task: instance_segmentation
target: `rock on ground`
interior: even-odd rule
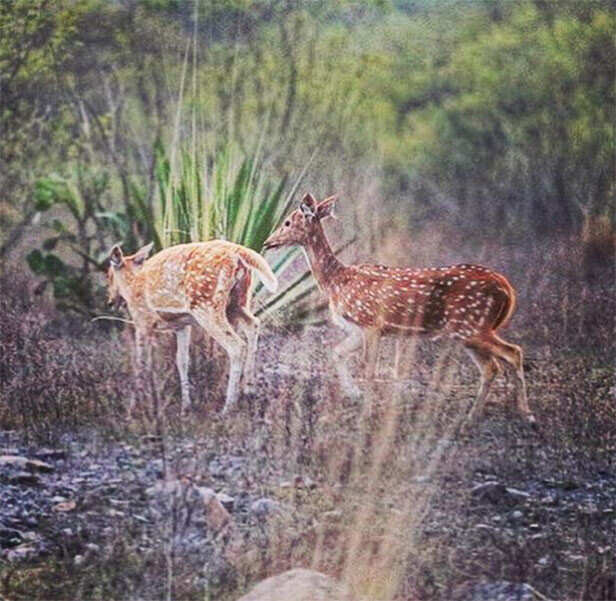
[[[50,473],[54,470],[53,466],[45,462],[35,459],[30,459],[22,456],[14,455],[0,455],[0,466],[6,466],[15,467],[24,470],[28,470],[34,472]]]
[[[237,601],[353,601],[351,594],[347,587],[341,584],[332,578],[321,573],[305,569],[294,569],[264,580],[260,583],[250,592]]]
[[[523,583],[516,583],[504,581],[498,582],[491,582],[469,583],[458,588],[454,593],[453,597],[454,601],[534,601],[536,598],[532,588],[528,585]]]

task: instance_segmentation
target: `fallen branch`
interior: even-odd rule
[[[103,320],[118,321],[129,324],[134,325],[134,321],[118,317],[102,315],[103,316],[98,316],[91,319],[92,323],[94,321]]]

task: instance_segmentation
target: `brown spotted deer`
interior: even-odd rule
[[[253,382],[259,327],[259,320],[250,312],[250,290],[253,270],[267,289],[273,292],[277,289],[277,280],[267,262],[253,250],[229,242],[216,240],[174,246],[163,250],[148,259],[153,244],[147,245],[131,256],[124,256],[120,247],[116,245],[111,251],[108,278],[110,304],[118,304],[121,300],[125,301],[135,327],[136,371],[141,386],[143,372],[150,367],[153,338],[160,332],[175,332],[177,344],[176,363],[180,378],[183,412],[190,406],[188,371],[191,326],[199,326],[223,347],[230,359],[230,369],[224,413],[235,404],[240,392],[240,383],[243,374],[245,386]],[[134,397],[128,412],[132,414],[135,402]],[[236,329],[246,337],[247,343],[237,334]]]
[[[267,240],[264,247],[270,249],[291,245],[300,245],[305,252],[313,274],[321,291],[328,297],[332,320],[347,332],[348,336],[334,348],[338,372],[347,391],[357,393],[345,362],[348,355],[365,344],[366,374],[369,378],[374,376],[379,340],[383,334],[425,335],[435,338],[445,336],[459,340],[468,351],[481,372],[481,381],[476,400],[469,417],[482,412],[492,381],[501,370],[500,359],[515,369],[519,412],[530,421],[534,419],[527,402],[523,365],[523,349],[502,339],[495,333],[510,320],[516,305],[515,291],[505,277],[485,267],[474,265],[458,265],[438,268],[410,269],[390,268],[378,265],[345,265],[336,258],[324,233],[322,221],[333,213],[336,196],[318,202],[308,193],[298,207]]]

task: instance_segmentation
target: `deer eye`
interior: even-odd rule
[[[290,220],[286,220],[288,221],[285,221],[284,225],[287,227],[291,226],[290,225]]]

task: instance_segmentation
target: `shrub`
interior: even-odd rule
[[[56,437],[65,428],[88,424],[119,412],[130,388],[129,367],[116,340],[105,334],[102,328],[61,314],[40,299],[33,299],[30,281],[12,270],[0,276],[0,288],[4,291],[0,298],[0,352],[2,359],[0,366],[0,428],[23,430],[26,434],[42,439]],[[111,426],[113,420],[105,420]]]

